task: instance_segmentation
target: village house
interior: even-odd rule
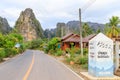
[[[61,42],[61,46],[62,50],[66,50],[67,48],[71,48],[71,43],[72,43],[74,47],[79,48],[80,46],[79,41],[80,43],[80,36],[76,34],[70,33],[62,37]],[[83,37],[82,43],[83,41],[83,48],[88,48],[88,44],[89,40],[93,38],[95,35],[96,34],[93,34],[88,36],[84,38]]]

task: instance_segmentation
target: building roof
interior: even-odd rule
[[[96,36],[96,34],[92,34],[88,36],[84,38],[83,37],[83,42],[89,42],[89,40]]]
[[[70,33],[62,37],[61,41],[62,39],[62,41],[72,36],[73,35],[75,34],[72,33]]]
[[[63,37],[62,38],[62,42],[80,42],[80,36],[76,34],[70,33],[68,34]],[[96,36],[96,34],[92,34],[82,39],[82,42],[89,42],[89,40]]]
[[[76,34],[71,35],[69,38],[68,38],[63,41],[64,42],[80,42],[80,36]]]

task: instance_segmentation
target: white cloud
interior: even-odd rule
[[[78,9],[82,7],[83,11],[86,7],[88,7],[84,13],[83,13],[82,17],[86,19],[82,19],[86,21],[102,22],[102,20],[104,24],[105,20],[107,20],[108,16],[111,16],[115,14],[115,15],[119,16],[120,12],[119,11],[119,0],[23,0],[25,1],[19,0],[3,0],[5,1],[1,1],[0,6],[0,16],[6,17],[8,20],[11,26],[13,26],[15,22],[19,16],[20,12],[24,10],[29,7],[32,8],[35,14],[37,19],[41,22],[41,25],[45,28],[52,26],[51,27],[55,26],[57,22],[61,21],[66,22],[70,20],[74,20],[79,19],[78,16]]]
[[[120,17],[120,11],[115,11],[109,14],[108,15],[107,17],[110,18],[113,16],[117,16]]]
[[[99,10],[108,8],[115,5],[115,4],[119,2],[118,0],[95,0],[95,2],[93,2],[93,3],[89,8],[89,10],[96,11],[94,10]]]

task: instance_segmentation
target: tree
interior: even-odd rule
[[[83,25],[83,29],[82,34],[83,32],[82,36],[85,37],[93,33],[92,29],[91,29],[87,23],[84,23]]]
[[[115,16],[111,16],[113,17],[111,18],[108,26],[109,26],[108,31],[106,33],[108,36],[112,38],[113,36],[117,37],[120,31],[119,30],[118,25],[120,22],[119,17]],[[106,28],[107,28],[107,27],[106,26]]]
[[[96,31],[97,34],[101,32],[101,29],[99,27]]]
[[[51,36],[50,31],[49,29],[45,29],[44,33],[45,37],[46,38],[50,38],[50,34]]]

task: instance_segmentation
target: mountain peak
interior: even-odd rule
[[[40,23],[36,18],[34,14],[32,9],[28,8],[23,11],[21,13],[17,21],[16,22],[15,28],[23,35],[25,41],[28,41],[42,37],[43,37],[43,30],[40,24]]]
[[[7,32],[11,31],[12,28],[10,27],[6,18],[2,18],[0,15],[0,32],[4,34],[9,33]]]

